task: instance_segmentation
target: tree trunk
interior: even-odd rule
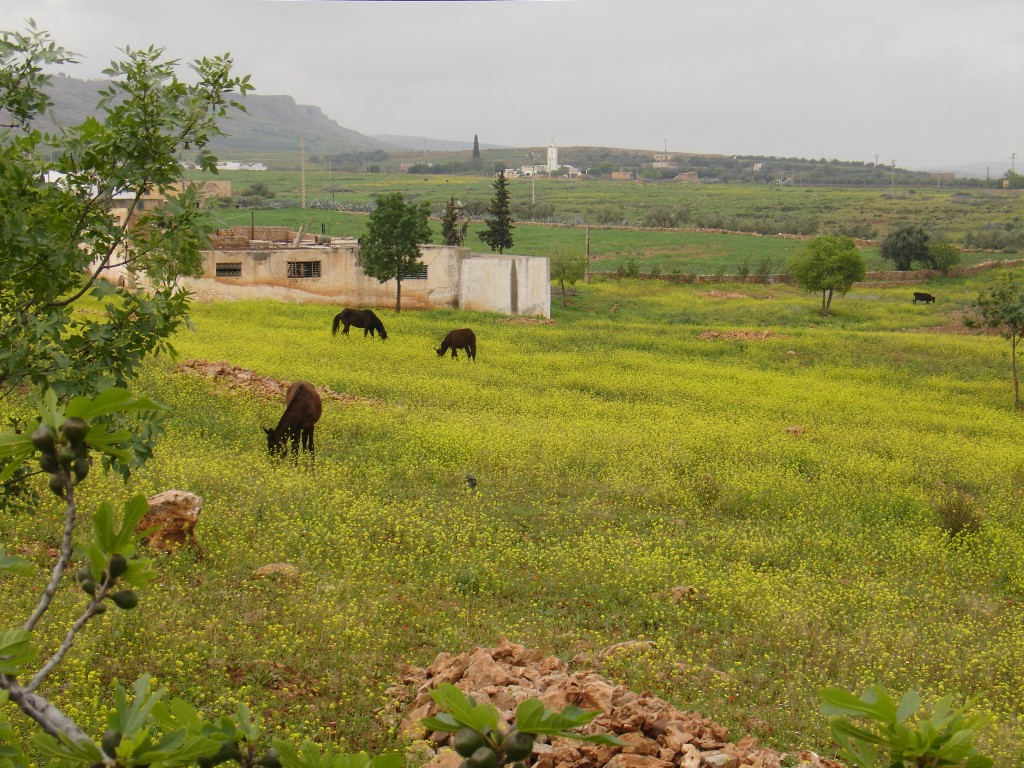
[[[566,308],[567,302],[567,297],[564,279],[561,279],[560,283],[562,294],[562,309]]]
[[[396,313],[400,313],[401,303],[401,280],[400,276],[396,278],[397,287],[396,294]]]
[[[829,288],[827,295],[827,301],[825,301],[823,309],[823,316],[829,316],[830,312],[830,306],[833,295],[833,290]]]
[[[828,309],[826,301],[826,292],[823,288],[822,293],[822,298],[821,313],[824,317],[828,315]]]

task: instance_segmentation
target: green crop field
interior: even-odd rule
[[[270,734],[313,738],[371,751],[405,747],[377,714],[403,667],[507,638],[557,655],[727,724],[735,740],[750,732],[772,747],[831,753],[825,719],[817,710],[816,688],[832,684],[859,693],[872,681],[898,691],[915,686],[930,702],[949,691],[998,716],[979,744],[1001,766],[1021,766],[1024,752],[1024,601],[1024,420],[1013,410],[1008,341],[964,332],[959,318],[995,274],[926,284],[938,303],[914,306],[904,288],[864,288],[835,300],[831,319],[816,315],[819,298],[786,286],[688,285],[625,279],[576,286],[565,310],[555,299],[551,324],[452,310],[381,312],[389,340],[331,337],[332,306],[250,301],[194,304],[193,325],[174,339],[180,359],[222,360],[281,380],[305,379],[359,399],[325,402],[315,463],[269,460],[261,426],[274,426],[284,404],[183,371],[159,357],[134,388],[174,408],[153,460],[125,485],[96,471],[81,488],[80,514],[90,514],[100,500],[178,488],[204,498],[196,550],[158,558],[159,577],[133,612],[111,611],[84,634],[46,686],[46,695],[94,734],[101,733],[112,681],[131,682],[144,670],[215,718],[243,700],[263,715]],[[2,541],[44,564],[62,518],[54,500],[35,513],[0,516]],[[477,362],[437,358],[433,350],[447,329],[473,326],[479,339]],[[17,578],[0,581],[5,615],[24,617],[36,598]],[[57,619],[71,617],[80,598],[69,585],[60,595],[41,642],[59,643]],[[295,580],[255,579],[256,568],[283,561],[299,569]],[[614,643],[650,640],[606,656],[597,653]]]
[[[869,239],[883,237],[896,223],[913,222],[958,245],[969,233],[976,236],[991,230],[1017,230],[1024,226],[1024,199],[1020,190],[926,187],[809,187],[754,184],[690,184],[674,182],[640,183],[602,179],[535,178],[510,179],[509,186],[513,208],[520,220],[538,220],[577,225],[613,224],[645,225],[656,211],[675,215],[679,227],[724,229],[773,235],[780,233],[809,235],[841,232]],[[451,197],[470,205],[485,206],[493,193],[491,180],[487,177],[309,171],[306,175],[305,200],[310,207],[320,203],[369,211],[377,195],[397,191],[414,200],[426,200],[437,213]],[[301,200],[302,177],[297,171],[223,172],[218,178],[231,181],[233,196],[243,195],[252,184],[264,184],[276,197],[263,203],[298,205]],[[193,178],[211,178],[192,171]]]
[[[999,251],[969,249],[962,254],[965,264],[1020,256],[1016,243],[1024,243],[1024,199],[1018,190],[918,188],[840,188],[726,184],[638,183],[591,179],[512,179],[510,181],[515,228],[513,253],[543,256],[587,254],[588,243],[593,271],[615,272],[634,265],[640,273],[725,275],[762,269],[781,275],[806,238],[819,234],[845,234],[876,241],[897,224],[910,222],[924,226],[936,237],[962,246],[965,242],[1002,243]],[[222,208],[216,212],[221,226],[284,225],[339,236],[361,236],[377,195],[400,190],[408,199],[427,201],[437,215],[451,197],[482,211],[493,192],[491,179],[467,176],[309,172],[306,184],[305,208],[300,207],[301,174],[293,171],[223,172],[237,198],[253,184],[262,184],[275,195],[249,208]],[[868,271],[889,269],[893,265],[879,258],[876,244],[862,248]],[[486,250],[476,234],[483,228],[482,213],[475,213],[465,244],[476,251]],[[648,226],[667,215],[677,222],[674,227]],[[440,223],[434,220],[435,243],[440,241]]]

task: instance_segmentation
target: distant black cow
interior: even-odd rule
[[[470,328],[465,328],[451,331],[446,335],[439,349],[435,350],[439,356],[444,356],[446,352],[450,349],[452,358],[457,358],[457,350],[461,348],[465,350],[469,359],[475,362],[476,350],[476,338],[474,333]]]
[[[929,293],[919,292],[913,292],[913,303],[915,304],[919,301],[926,303],[935,303],[935,297]]]

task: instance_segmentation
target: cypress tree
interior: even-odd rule
[[[503,253],[504,249],[512,247],[513,243],[512,232],[513,226],[510,208],[510,197],[504,172],[500,170],[493,184],[495,193],[488,207],[488,216],[484,219],[485,229],[479,233],[480,239],[486,243],[492,251]]]
[[[481,165],[481,158],[478,137],[475,133],[474,138],[472,154],[472,167],[475,169],[479,169]]]

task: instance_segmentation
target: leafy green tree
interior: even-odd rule
[[[485,229],[479,233],[479,237],[494,251],[501,253],[506,249],[510,249],[513,245],[512,231],[514,227],[510,207],[510,195],[507,185],[507,180],[502,169],[493,183],[494,195],[488,207],[489,216],[485,218]]]
[[[962,255],[959,249],[950,243],[946,242],[933,240],[928,243],[926,261],[929,268],[939,270],[945,273],[951,268],[962,263]]]
[[[392,279],[396,281],[396,313],[401,311],[401,282],[419,262],[421,256],[419,244],[431,242],[432,236],[428,221],[429,213],[429,204],[425,202],[417,203],[406,201],[401,192],[384,194],[378,199],[376,208],[370,215],[365,234],[359,240],[362,257],[362,269],[368,275],[377,279],[382,283]]]
[[[822,316],[828,316],[833,293],[845,294],[856,281],[863,279],[865,272],[864,262],[854,240],[848,237],[820,236],[809,241],[802,251],[791,261],[790,270],[800,286],[809,292],[822,291]]]
[[[146,356],[172,351],[168,340],[187,316],[187,292],[177,284],[180,276],[201,274],[201,250],[213,225],[193,186],[178,187],[184,175],[178,159],[185,150],[198,149],[202,168],[215,173],[217,160],[207,150],[208,141],[222,133],[217,123],[235,103],[232,96],[249,91],[248,77],[233,77],[228,55],[194,61],[194,85],[177,78],[176,62],[164,60],[161,49],[125,50],[126,58],[104,71],[111,80],[100,93],[99,116],[51,135],[34,127],[49,107],[47,69],[73,62],[75,56],[58,46],[30,21],[26,32],[0,31],[0,242],[0,399],[24,386],[53,389],[60,397],[92,394],[132,380]],[[138,292],[117,278],[125,273],[144,273],[152,289]],[[167,199],[162,207],[142,210],[142,197],[155,190]],[[88,313],[74,311],[86,296],[102,300],[102,309]],[[135,461],[148,451],[142,438],[136,444]],[[114,198],[128,207],[119,217],[113,209]]]
[[[968,318],[964,322],[969,325],[980,325],[997,331],[1011,343],[1011,360],[1014,389],[1014,406],[1016,410],[1022,410],[1018,365],[1018,345],[1024,337],[1024,288],[1009,273],[996,285],[979,295],[975,305],[981,316],[980,321]]]
[[[927,264],[928,254],[929,235],[920,225],[910,224],[905,224],[898,227],[885,236],[880,245],[879,255],[884,259],[893,262],[897,271],[906,271],[912,269],[913,264],[917,262]]]
[[[587,260],[585,255],[570,256],[563,253],[559,253],[551,259],[551,279],[559,282],[562,295],[562,307],[565,308],[567,304],[566,282],[572,285],[585,276],[587,267]]]
[[[463,206],[456,203],[453,195],[446,204],[441,224],[443,244],[450,246],[463,246],[469,222],[462,217]]]

